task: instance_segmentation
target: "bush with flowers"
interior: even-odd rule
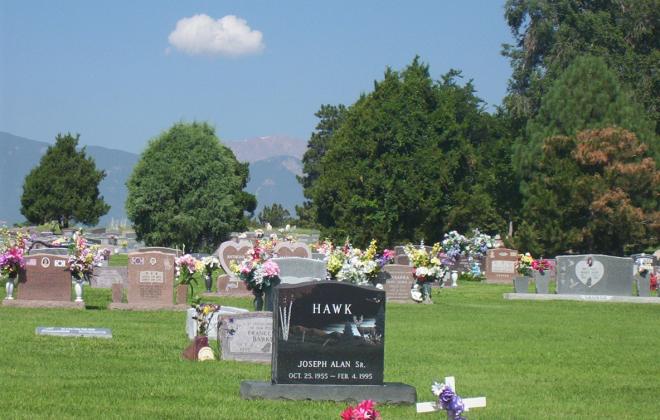
[[[341,420],[378,420],[382,419],[381,415],[375,408],[375,403],[371,400],[364,400],[354,407],[349,405],[341,414]]]
[[[422,241],[418,247],[409,244],[404,247],[404,251],[408,257],[413,268],[413,276],[415,280],[411,293],[413,300],[422,301],[429,303],[431,298],[430,283],[444,279],[446,268],[443,256],[447,254],[440,253],[443,249],[439,243],[435,243],[429,252]]]

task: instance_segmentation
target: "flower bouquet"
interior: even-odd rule
[[[470,242],[464,235],[460,234],[456,231],[451,231],[445,234],[441,245],[443,252],[443,258],[445,265],[454,265],[462,255],[466,255],[470,245]]]
[[[394,256],[394,251],[385,249],[382,254],[377,254],[377,244],[376,240],[372,240],[368,248],[364,252],[358,248],[353,248],[349,243],[347,252],[344,253],[345,257],[341,267],[335,276],[337,281],[345,281],[360,285],[371,284],[382,287],[384,286],[377,284],[378,275],[381,271],[384,265],[391,261]]]
[[[341,420],[378,420],[382,419],[380,414],[375,408],[375,403],[371,400],[364,400],[356,406],[348,406],[341,414]]]
[[[197,321],[197,336],[208,336],[208,328],[210,324],[211,319],[215,313],[219,311],[221,307],[220,305],[207,303],[203,303],[194,306],[196,313],[193,317],[193,320]]]
[[[100,263],[102,256],[91,249],[88,245],[83,235],[82,230],[77,230],[73,236],[73,241],[69,247],[69,251],[68,270],[70,271],[73,278],[80,282],[85,280],[89,282],[91,277],[93,274],[94,267]]]
[[[529,284],[529,280],[532,274],[532,264],[534,261],[534,259],[529,252],[524,254],[519,254],[517,262],[515,263],[515,267],[516,271],[520,276],[513,278],[515,293],[527,293]]]
[[[252,249],[247,252],[246,257],[238,264],[232,263],[231,268],[233,272],[237,274],[240,279],[246,283],[247,289],[252,291],[255,297],[255,310],[263,310],[264,304],[263,297],[265,291],[270,291],[271,287],[278,284],[280,271],[278,264],[271,260],[272,254],[269,252],[267,247],[262,247],[259,241],[256,241]],[[265,308],[270,311],[269,306],[273,304],[270,297]]]
[[[208,256],[201,259],[203,266],[203,273],[205,281],[206,291],[211,292],[212,285],[212,281],[213,273],[220,268],[220,262],[217,257],[213,256]]]
[[[534,259],[531,263],[531,270],[535,271],[542,275],[546,274],[546,272],[552,269],[554,265],[550,260],[544,259]]]
[[[549,260],[545,259],[534,259],[531,264],[531,270],[533,271],[534,281],[535,279],[536,292],[541,294],[545,294],[549,293],[549,285],[550,277],[549,272],[554,266],[553,262]]]
[[[190,295],[193,296],[194,292],[194,288],[193,284],[198,284],[194,274],[203,269],[203,263],[192,256],[188,254],[184,255],[176,258],[175,263],[176,285],[187,285],[190,289]]]
[[[435,243],[429,252],[422,242],[418,248],[409,243],[403,248],[413,267],[413,276],[415,280],[411,293],[413,300],[420,302],[431,303],[431,296],[430,283],[443,279],[446,272],[446,268],[443,262],[440,258],[442,248],[440,243]]]
[[[465,420],[463,413],[465,410],[465,406],[460,396],[458,396],[450,386],[435,382],[432,386],[432,392],[438,399],[438,406],[447,412],[448,419],[457,420]]]

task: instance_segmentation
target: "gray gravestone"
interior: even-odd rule
[[[253,362],[270,363],[272,356],[272,341],[273,321],[272,312],[252,312],[243,314],[227,315],[221,317],[220,336],[223,360],[232,360]]]
[[[111,289],[113,284],[120,284],[124,287],[127,287],[128,281],[128,267],[110,267],[104,266],[102,267],[95,267],[91,281],[91,287],[96,288],[104,288]]]
[[[38,248],[34,247],[27,255],[44,254],[51,255],[66,256],[70,253],[69,252],[68,248]]]
[[[384,289],[386,293],[386,298],[387,302],[407,303],[414,303],[410,294],[410,290],[415,281],[412,272],[412,267],[405,265],[391,264],[385,266],[379,275],[379,282],[383,284]]]
[[[327,274],[325,262],[308,258],[288,257],[290,258],[273,258],[272,261],[278,264],[280,271],[280,280],[282,284],[292,284],[316,280],[324,280]]]
[[[220,317],[224,316],[248,313],[249,311],[245,309],[222,305],[220,309],[209,316],[209,324],[207,328],[208,336],[211,339],[217,339],[217,322]],[[186,333],[191,340],[197,335],[198,322],[194,319],[197,313],[195,308],[190,308],[187,310],[186,329]]]
[[[597,295],[632,296],[633,272],[633,260],[629,258],[600,255],[578,255],[574,256],[557,256],[557,294]]]
[[[162,252],[162,253],[175,255],[177,257],[183,255],[181,250],[171,248],[163,247],[142,247],[137,250],[137,252]]]

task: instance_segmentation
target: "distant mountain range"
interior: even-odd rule
[[[245,190],[257,196],[258,205],[255,215],[266,205],[280,203],[295,216],[294,208],[303,201],[302,189],[295,176],[301,173],[301,159],[306,147],[306,142],[285,137],[270,136],[237,141],[224,141],[226,145],[232,149],[240,161],[250,162],[250,180]],[[0,132],[0,208],[0,220],[10,224],[25,220],[20,211],[20,198],[25,177],[33,167],[37,165],[50,144],[17,136],[4,132]],[[123,220],[127,218],[124,208],[127,192],[125,184],[139,158],[137,154],[95,146],[87,146],[86,151],[95,160],[97,168],[105,170],[107,175],[100,185],[100,191],[111,208],[108,214],[101,218],[100,225],[106,225],[112,220]]]

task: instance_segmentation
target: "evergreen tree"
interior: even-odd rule
[[[281,227],[287,224],[290,220],[290,214],[288,210],[284,208],[281,204],[275,203],[270,206],[265,206],[261,211],[258,216],[259,222],[263,225],[270,223],[274,227]]]
[[[633,133],[619,128],[606,128],[594,130],[584,130],[573,136],[558,136],[545,138],[542,154],[538,156],[537,173],[526,189],[523,213],[525,220],[517,233],[516,243],[519,248],[547,256],[565,252],[598,253],[617,255],[640,251],[658,244],[660,225],[660,176],[656,162],[648,152],[648,147],[639,141]]]
[[[110,208],[99,194],[99,184],[106,175],[104,171],[96,169],[95,161],[86,155],[86,151],[84,147],[80,150],[76,150],[80,135],[73,136],[69,133],[65,135],[58,134],[54,145],[48,147],[38,166],[33,169],[25,178],[21,200],[21,212],[30,223],[41,224],[56,220],[60,227],[68,227],[71,221],[78,222],[88,225],[94,225],[98,223],[99,218],[108,212]]]
[[[247,163],[239,163],[230,149],[220,143],[212,127],[204,123],[179,123],[149,142],[127,183],[128,195],[126,206],[129,218],[133,222],[138,239],[155,246],[185,246],[188,251],[211,251],[233,231],[245,229],[247,225],[245,212],[253,212],[256,205],[255,197],[243,191],[247,183],[249,171]]]
[[[496,139],[491,117],[483,111],[481,101],[475,96],[471,81],[461,87],[457,82],[461,72],[451,71],[438,82],[432,81],[427,67],[416,58],[402,73],[387,69],[383,80],[375,83],[373,92],[361,96],[356,103],[346,109],[339,126],[330,135],[327,148],[318,165],[318,177],[309,192],[317,212],[316,218],[324,234],[342,241],[349,235],[353,243],[366,246],[372,237],[384,245],[424,239],[428,241],[438,240],[447,229],[465,230],[486,225],[496,231],[507,223],[494,208],[496,200],[492,200],[488,188],[478,187],[482,162],[478,150],[488,150],[488,145]]]
[[[575,0],[507,0],[505,7],[505,17],[515,39],[515,45],[504,45],[503,54],[511,59],[513,73],[509,83],[509,93],[505,101],[506,107],[518,121],[517,126],[522,128],[528,119],[536,115],[541,105],[541,99],[554,81],[576,58],[586,55],[601,56],[622,82],[634,90],[635,98],[643,105],[645,113],[653,123],[655,132],[660,134],[660,74],[657,69],[660,58],[660,39],[657,35],[660,18],[660,0],[605,0],[597,1]]]

